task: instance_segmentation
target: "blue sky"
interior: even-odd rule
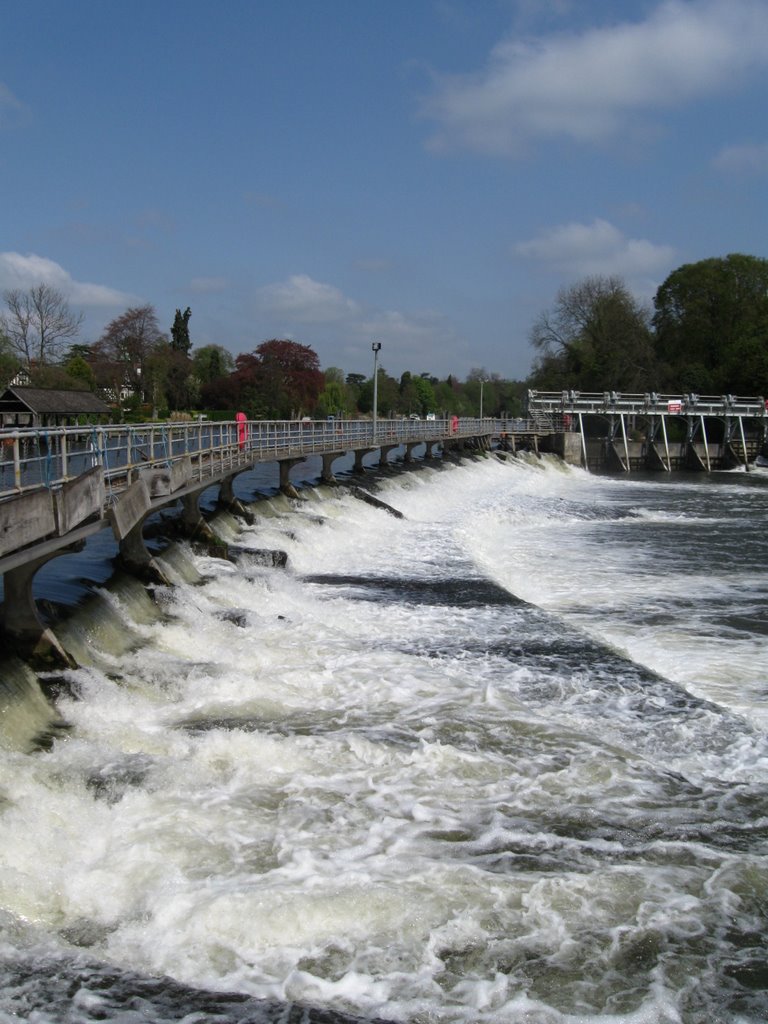
[[[95,341],[106,323],[132,305],[151,303],[168,330],[176,308],[190,307],[193,344],[220,343],[237,355],[277,336],[313,346],[323,366],[371,374],[371,342],[381,341],[381,365],[397,377],[405,370],[463,377],[474,367],[519,378],[530,370],[529,329],[561,288],[594,274],[621,276],[637,297],[648,301],[669,272],[682,264],[736,251],[766,257],[768,178],[768,0],[605,0],[20,0],[2,0],[0,18],[0,290],[50,282],[86,315],[82,340]]]

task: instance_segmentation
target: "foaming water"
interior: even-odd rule
[[[766,492],[750,485],[597,480],[544,463],[489,459],[387,477],[376,494],[404,519],[368,504],[350,489],[308,488],[301,503],[277,497],[255,504],[252,526],[217,515],[211,525],[236,553],[232,561],[199,555],[183,544],[160,556],[174,586],[145,589],[118,579],[67,625],[84,667],[65,674],[57,706],[70,726],[66,739],[33,756],[9,750],[0,757],[3,829],[0,936],[5,956],[0,1013],[31,1020],[143,1019],[290,1020],[300,1012],[422,1022],[640,1022],[760,1021],[766,1019],[765,920],[768,749],[743,645],[759,648],[764,593],[754,568],[766,522]],[[695,632],[705,623],[729,652],[707,646],[694,673]],[[270,549],[288,555],[284,570],[264,561]]]
[[[768,634],[768,577],[763,570],[768,558],[768,489],[730,484],[728,474],[719,475],[719,483],[610,480],[589,477],[576,469],[556,504],[526,500],[540,493],[540,487],[529,488],[527,496],[486,510],[473,544],[479,559],[498,580],[525,599],[561,616],[636,661],[701,695],[768,724],[761,706],[765,691],[765,647]]]

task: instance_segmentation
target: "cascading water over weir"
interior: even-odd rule
[[[201,546],[179,538],[161,549],[150,533],[170,527],[171,505],[162,506],[146,525],[147,543],[165,582],[112,571],[117,539],[111,529],[94,532],[85,548],[39,570],[49,598],[78,593],[54,631],[75,665],[38,674],[59,718],[42,748],[0,742],[0,1018],[33,1022],[215,1021],[224,1024],[385,1020],[406,1024],[697,1024],[715,1020],[760,1024],[766,1019],[768,747],[763,658],[768,627],[768,476],[758,472],[598,476],[547,455],[467,450],[464,458],[414,459],[411,464],[353,474],[354,456],[335,466],[338,485],[320,483],[320,457],[291,472],[298,499],[282,492],[274,461],[237,476],[235,492],[247,516],[216,506],[217,492],[199,502],[215,542]],[[37,724],[18,718],[19,734]]]

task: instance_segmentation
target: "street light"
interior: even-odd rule
[[[482,421],[483,415],[483,392],[485,380],[484,378],[480,378],[480,408],[479,417]]]
[[[374,355],[373,384],[373,440],[376,441],[377,429],[377,415],[378,393],[378,377],[377,370],[378,354],[381,348],[381,342],[375,342],[371,344]]]

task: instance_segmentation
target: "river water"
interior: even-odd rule
[[[508,1022],[512,1024],[755,1022],[768,1020],[768,712],[768,476],[741,472],[669,478],[600,478],[550,462],[492,458],[384,475],[376,494],[404,518],[360,500],[347,489],[305,487],[300,503],[277,496],[259,502],[252,527],[219,514],[213,528],[237,552],[231,562],[174,545],[161,558],[175,585],[146,589],[120,576],[98,587],[60,633],[83,667],[47,681],[70,728],[45,751],[0,751],[0,1022],[341,1021],[346,1015],[406,1022]],[[264,564],[263,549],[286,551],[286,569]]]

